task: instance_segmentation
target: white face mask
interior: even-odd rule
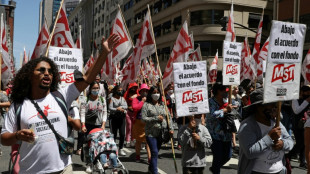
[[[201,119],[195,118],[196,125],[199,126],[197,125],[201,124]]]
[[[173,90],[169,90],[167,93],[168,95],[172,95],[173,94]]]
[[[151,96],[154,101],[158,101],[158,100],[160,96],[160,94],[152,94]]]

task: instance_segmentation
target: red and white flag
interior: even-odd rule
[[[37,58],[41,57],[40,56],[45,54],[49,38],[49,32],[48,27],[46,21],[46,19],[43,26],[44,27],[42,27],[38,38],[33,52],[31,58],[31,60]]]
[[[212,84],[216,82],[217,78],[217,74],[218,60],[218,51],[217,51],[215,56],[210,67],[210,69],[208,73],[208,84]]]
[[[141,65],[141,61],[145,58],[151,56],[156,51],[155,48],[155,43],[153,39],[154,38],[152,29],[151,24],[151,20],[150,11],[148,10],[147,12],[138,37],[133,53],[127,61],[128,63],[126,70],[123,70],[126,72],[121,73],[124,75],[123,82],[121,83],[126,83],[124,84],[130,83],[135,81],[139,73]]]
[[[251,79],[249,80],[254,81],[253,73],[253,69],[251,67],[251,57],[252,59],[251,53],[248,42],[248,38],[247,35],[243,43],[243,47],[241,55],[241,65],[240,80],[241,82],[246,79]]]
[[[175,43],[171,54],[167,64],[165,70],[163,77],[163,84],[164,90],[172,81],[173,83],[173,63],[178,62],[185,62],[187,57],[188,57],[189,51],[190,51],[192,47],[191,43],[191,39],[189,36],[188,32],[188,28],[187,21],[185,21],[182,27]]]
[[[307,54],[303,62],[302,67],[302,74],[305,80],[304,83],[304,85],[309,85],[310,83],[310,49],[309,49]]]
[[[226,41],[235,42],[235,36],[234,23],[233,8],[233,3],[232,1],[230,14],[227,26],[227,30],[225,38]]]
[[[22,67],[23,66],[28,62],[28,58],[25,50],[25,46],[24,48],[24,52],[23,57]]]
[[[91,54],[90,58],[88,60],[85,65],[84,69],[84,73],[86,73],[90,67],[94,64],[95,60],[93,56],[93,54]]]
[[[75,44],[72,38],[71,32],[69,26],[65,10],[65,3],[63,3],[62,7],[60,10],[60,12],[58,20],[55,21],[57,21],[53,36],[51,40],[51,46],[60,47],[71,48],[75,48]]]
[[[263,77],[263,73],[265,69],[266,68],[262,66],[264,66],[264,62],[266,62],[268,54],[269,42],[269,37],[268,37],[261,49],[259,53],[258,60],[259,58],[259,64],[257,66],[258,71],[257,76],[258,79],[262,79]]]
[[[202,59],[200,47],[200,45],[198,45],[197,49],[189,55],[189,60],[192,61],[201,61]]]
[[[114,21],[114,24],[112,25],[111,34],[115,33],[116,34],[120,37],[120,39],[118,43],[113,49],[109,56],[113,56],[112,57],[113,62],[117,63],[119,62],[126,57],[128,53],[133,47],[131,40],[130,35],[127,30],[125,25],[126,25],[124,20],[123,22],[123,16],[122,18],[121,10],[119,10]]]
[[[13,79],[13,73],[14,73],[12,69],[12,62],[10,58],[9,52],[7,44],[6,31],[5,25],[3,17],[3,13],[1,16],[1,51],[0,49],[2,57],[1,68],[1,79],[3,83],[4,86],[6,86],[10,80],[12,77]]]
[[[255,39],[255,43],[254,45],[252,57],[253,57],[252,64],[253,69],[254,77],[258,77],[258,74],[262,75],[262,70],[257,67],[260,65],[259,53],[260,49],[261,37],[262,33],[263,21],[264,12],[263,10],[259,24],[256,35]]]

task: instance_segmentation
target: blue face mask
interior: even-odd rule
[[[99,94],[99,90],[92,90],[91,93],[92,95],[97,96]]]

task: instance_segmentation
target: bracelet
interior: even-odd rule
[[[87,127],[84,125],[82,125],[82,128]]]
[[[18,130],[17,132],[16,130],[15,135],[16,140],[19,140],[17,134],[18,134]]]

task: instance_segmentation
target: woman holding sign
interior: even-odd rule
[[[167,123],[166,116],[165,107],[162,102],[162,97],[159,89],[155,86],[154,86],[149,90],[146,101],[143,106],[142,109],[142,121],[146,122],[145,128],[146,140],[151,152],[151,161],[149,165],[149,169],[148,169],[152,174],[156,174],[158,173],[157,164],[158,153],[161,147],[162,143],[162,132],[164,128],[167,128]],[[172,124],[170,121],[170,134],[173,134],[173,129]],[[171,116],[169,114],[170,120],[171,120]]]

